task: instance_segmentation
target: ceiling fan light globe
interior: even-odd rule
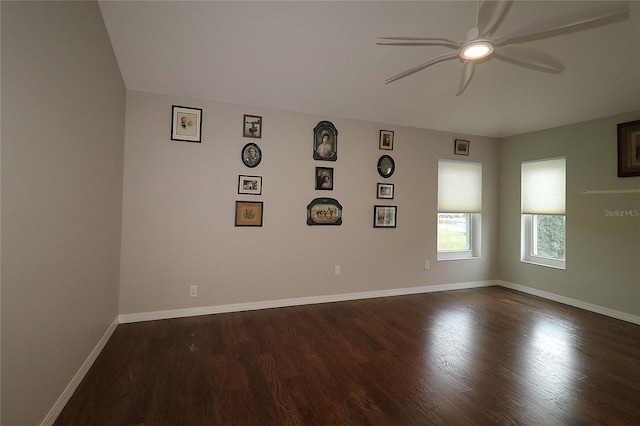
[[[475,60],[484,58],[492,54],[494,49],[493,44],[487,41],[478,41],[467,44],[461,48],[460,53],[460,58],[468,60]]]

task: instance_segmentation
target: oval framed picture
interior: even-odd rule
[[[261,150],[257,144],[253,143],[248,143],[242,148],[241,155],[242,160],[245,165],[250,168],[254,168],[260,164],[262,157]]]

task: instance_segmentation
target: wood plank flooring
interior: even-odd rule
[[[485,288],[224,314],[120,325],[59,417],[55,425],[189,425],[592,425],[640,425],[640,326],[602,316],[499,287]]]

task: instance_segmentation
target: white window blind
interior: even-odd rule
[[[482,164],[473,162],[446,160],[439,160],[438,165],[438,213],[480,213],[482,208]]]
[[[564,157],[545,160],[527,161],[522,163],[522,180],[521,184],[522,210],[522,214],[555,215],[565,215],[566,171],[566,160]]]

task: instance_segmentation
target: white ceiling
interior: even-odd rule
[[[379,36],[428,36],[462,40],[467,29],[475,24],[476,1],[381,1],[295,1],[284,2],[208,1],[194,2],[172,1],[101,1],[100,6],[127,89],[134,90],[383,123],[449,131],[462,134],[502,137],[640,109],[640,1],[630,1],[630,15],[581,26],[582,32],[556,32],[553,37],[527,40],[527,45],[547,52],[562,61],[566,69],[560,74],[537,71],[493,58],[477,66],[471,83],[460,97],[455,96],[461,63],[457,60],[443,62],[385,86],[386,79],[449,50],[443,47],[392,47],[375,45]],[[495,34],[500,34],[515,24],[557,11],[592,6],[593,2],[559,1],[515,1]]]

